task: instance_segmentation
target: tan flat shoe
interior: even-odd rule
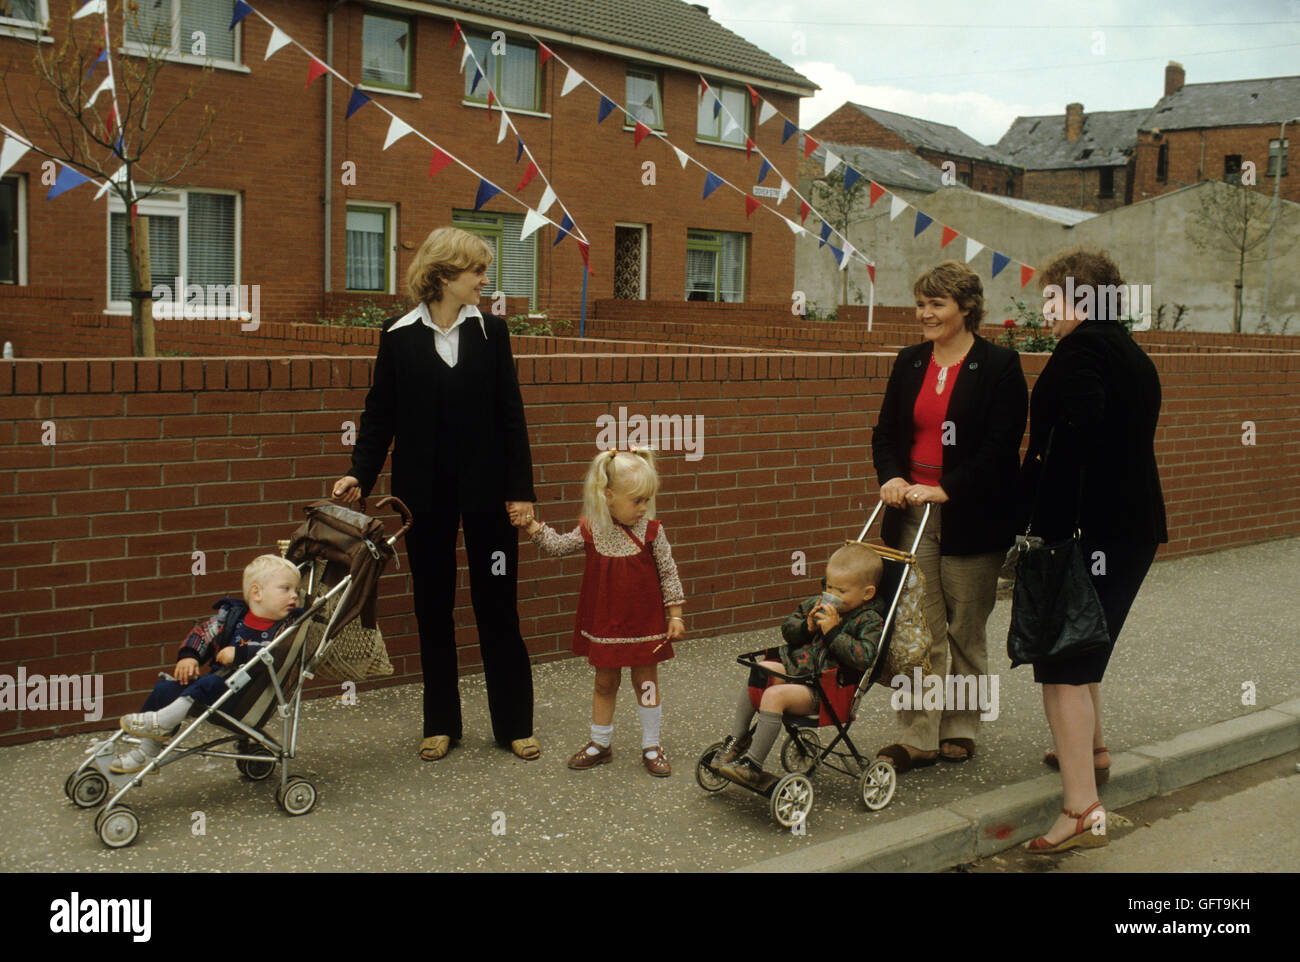
[[[449,752],[451,740],[449,736],[441,735],[427,737],[421,741],[419,749],[419,757],[425,761],[433,761],[441,759]]]
[[[540,746],[535,737],[529,736],[529,737],[512,741],[511,748],[515,755],[525,760],[535,760],[539,758],[541,754]]]

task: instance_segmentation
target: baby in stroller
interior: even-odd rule
[[[759,667],[789,675],[805,675],[814,679],[835,663],[861,672],[871,666],[881,641],[883,618],[873,602],[884,570],[879,555],[868,544],[851,542],[836,550],[827,563],[823,594],[808,598],[781,624],[785,645],[776,650],[779,661],[758,661]],[[764,763],[782,729],[782,714],[808,715],[818,713],[820,693],[818,684],[778,683],[764,689],[757,712],[757,726],[750,728],[755,713],[749,687],[764,687],[771,676],[755,670],[738,703],[733,731],[718,751],[713,767],[719,775],[763,793],[778,779],[763,770]]]
[[[219,612],[206,621],[195,625],[181,646],[172,678],[159,681],[139,712],[122,717],[120,724],[123,731],[140,739],[140,744],[117,756],[108,768],[112,773],[127,774],[140,771],[157,756],[195,703],[210,706],[226,689],[225,672],[219,669],[246,664],[303,610],[298,605],[299,568],[279,555],[267,554],[256,557],[243,571],[243,600],[223,597],[212,606]],[[211,661],[214,669],[209,674],[200,675],[200,666]]]

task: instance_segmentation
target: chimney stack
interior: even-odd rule
[[[1185,72],[1182,65],[1171,60],[1166,67],[1165,74],[1164,96],[1167,96],[1178,91],[1184,86],[1185,78]]]
[[[1083,119],[1083,105],[1079,103],[1071,103],[1066,106],[1065,124],[1066,140],[1072,143],[1077,142],[1081,134]]]

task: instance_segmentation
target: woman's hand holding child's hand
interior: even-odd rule
[[[174,679],[179,683],[183,684],[187,684],[197,678],[200,672],[198,660],[187,657],[179,660],[176,665],[173,674]]]

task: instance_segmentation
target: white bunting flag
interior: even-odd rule
[[[761,126],[774,116],[776,115],[777,111],[768,101],[763,100],[760,109],[758,124]]]
[[[463,73],[465,69],[467,61],[469,60],[472,52],[470,46],[466,43],[463,50],[460,65],[460,72]]]
[[[682,150],[674,145],[673,144],[673,149],[682,168],[685,169],[689,160],[689,156]]]
[[[508,116],[504,109],[501,112],[501,120],[497,139],[497,143],[501,143],[504,139],[509,125]]]
[[[30,144],[13,134],[8,134],[0,148],[0,176],[3,176],[30,148]]]
[[[828,175],[841,163],[841,158],[828,149],[825,151],[824,171],[824,175]]]
[[[96,194],[94,199],[98,200],[109,189],[110,183],[119,184],[125,181],[127,173],[127,169],[126,165],[122,165],[110,178],[110,179],[102,184]],[[134,196],[134,189],[132,193]]]
[[[561,97],[566,96],[581,83],[585,80],[574,68],[570,67],[561,91]]]
[[[555,193],[549,184],[548,184],[539,203],[537,210],[538,214],[545,214],[546,212],[556,199]]]
[[[724,139],[734,130],[738,130],[739,126],[734,117],[729,114],[728,117],[728,122],[724,130],[722,135]]]
[[[90,0],[75,13],[72,19],[79,19],[83,17],[95,14],[106,15],[106,0]]]
[[[273,27],[272,34],[268,42],[264,60],[268,60],[273,55],[291,42],[291,38],[278,27]]]
[[[891,221],[897,218],[909,205],[897,195],[891,194],[890,219]]]
[[[778,193],[778,204],[783,203],[791,189],[791,185],[783,178],[780,185]]]
[[[807,233],[801,225],[787,217],[780,215],[794,235],[798,236]]]
[[[984,245],[968,237],[966,240],[965,261],[968,263],[983,249]]]
[[[847,240],[844,245],[839,267],[841,271],[846,269],[852,256],[857,251]]]
[[[93,93],[85,106],[87,110],[94,105],[101,93],[107,90],[113,90],[114,86],[112,76],[108,74]]]
[[[521,229],[520,236],[521,241],[529,236],[529,235],[548,222],[546,218],[536,211],[530,208],[527,212]]]
[[[386,150],[394,143],[401,138],[413,132],[413,128],[395,115],[393,115],[391,121],[382,150]]]

